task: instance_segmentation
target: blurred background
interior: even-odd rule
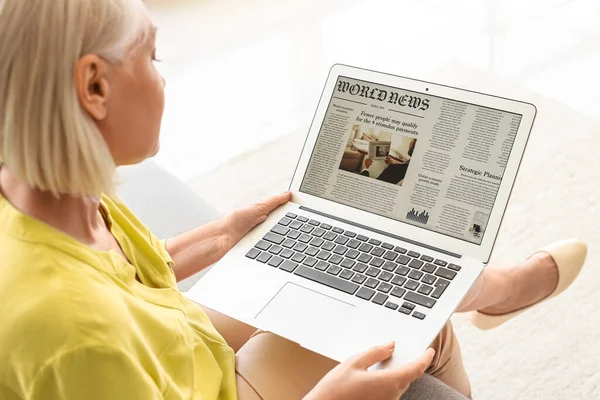
[[[597,291],[600,274],[593,266],[598,258],[594,245],[600,242],[598,201],[600,125],[596,119],[600,112],[600,2],[596,0],[328,0],[147,0],[148,7],[158,29],[158,67],[167,81],[167,99],[160,152],[154,159],[222,212],[287,189],[331,64],[342,63],[534,102],[539,112],[493,255],[493,263],[518,262],[546,243],[574,235],[588,241],[591,247],[588,265],[581,278],[561,299],[542,306],[492,332],[482,334],[457,317],[454,324],[461,340],[466,365],[472,379],[475,399],[600,399],[600,358],[594,344],[600,336]]]

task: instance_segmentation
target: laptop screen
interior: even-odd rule
[[[343,204],[473,243],[481,244],[522,116],[505,111],[360,80],[339,76],[300,188],[301,192]]]

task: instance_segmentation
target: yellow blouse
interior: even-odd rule
[[[0,195],[0,399],[89,400],[179,399],[226,400],[236,399],[234,354],[200,307],[183,296],[177,289],[172,269],[173,263],[165,247],[121,201],[105,197],[101,201],[101,210],[114,235],[131,264],[114,252],[97,251],[35,219],[23,214]]]

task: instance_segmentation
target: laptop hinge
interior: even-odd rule
[[[420,242],[396,235],[357,223],[335,216],[322,212],[304,206],[300,206],[300,209],[335,220],[367,230],[382,235],[398,240],[409,243],[414,245],[434,251],[453,257],[458,258],[462,258],[462,256],[458,254],[454,253]]]

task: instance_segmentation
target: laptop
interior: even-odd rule
[[[418,357],[429,346],[482,272],[489,259],[536,114],[533,104],[448,86],[342,65],[335,65],[331,68],[291,183],[292,200],[275,211],[248,234],[187,293],[192,300],[255,327],[274,333],[339,362],[366,349],[393,340],[397,346],[392,358],[374,368],[400,365]],[[383,152],[369,161],[369,154],[352,145],[353,140],[388,142],[383,150],[403,157],[383,157]]]

